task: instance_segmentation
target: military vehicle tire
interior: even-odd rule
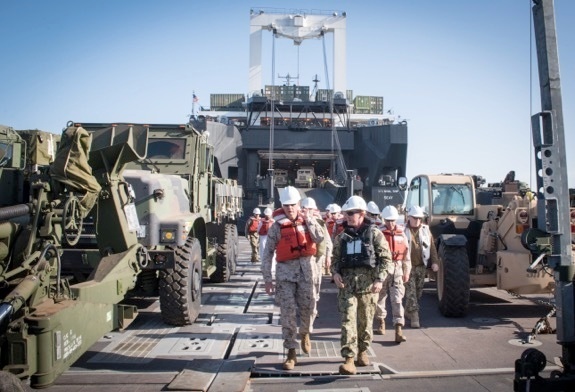
[[[210,281],[214,283],[223,283],[229,281],[230,277],[235,273],[235,262],[236,248],[235,244],[236,240],[234,237],[234,232],[231,228],[232,225],[226,224],[224,228],[224,241],[216,246],[216,270],[210,277]]]
[[[461,246],[449,246],[441,242],[439,248],[439,269],[437,273],[437,292],[439,303],[439,309],[442,315],[446,317],[463,317],[467,312],[469,303],[470,287],[469,264],[467,252],[466,248]]]
[[[239,238],[238,234],[237,225],[235,224],[227,224],[226,226],[230,232],[231,244],[230,244],[232,249],[233,255],[231,259],[231,268],[232,274],[233,276],[236,272],[236,266],[238,251],[238,238]]]
[[[202,260],[201,247],[197,238],[188,238],[185,245],[175,248],[175,265],[173,269],[159,270],[159,288],[160,306],[162,318],[167,324],[179,326],[192,324],[197,318],[200,312],[202,284]]]

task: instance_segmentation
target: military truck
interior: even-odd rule
[[[280,187],[284,187],[288,185],[289,183],[288,171],[284,169],[274,169],[274,182],[275,186]]]
[[[138,241],[136,234],[137,225],[130,224],[134,209],[130,188],[121,175],[124,165],[131,160],[145,157],[147,133],[112,132],[108,129],[91,135],[81,128],[69,127],[64,134],[61,145],[49,170],[29,173],[28,201],[0,208],[0,369],[30,381],[31,386],[41,388],[49,385],[107,332],[127,327],[137,314],[137,307],[120,303],[134,286],[142,265],[148,264],[148,252]],[[84,220],[91,209],[99,212],[96,229],[99,259],[93,259],[92,272],[87,276],[65,272],[61,260],[64,244],[73,245],[81,235]],[[0,138],[6,164],[1,170],[0,187],[5,191],[7,184],[22,184],[23,168],[26,157],[26,143],[5,127],[4,139]],[[82,269],[86,260],[76,258],[75,265],[78,270]],[[14,171],[5,177],[7,168]]]
[[[302,167],[297,170],[296,174],[295,183],[294,181],[296,187],[300,187],[311,188],[315,186],[316,180],[316,176],[315,171],[313,167]]]
[[[148,136],[145,157],[127,164],[123,176],[133,193],[136,214],[132,219],[138,222],[137,238],[146,250],[148,263],[140,266],[142,270],[138,277],[137,291],[145,295],[159,295],[161,314],[165,322],[174,325],[193,324],[199,313],[201,302],[202,280],[207,279],[217,283],[226,282],[235,271],[238,238],[236,221],[242,214],[242,188],[233,180],[215,177],[213,146],[208,143],[208,134],[197,131],[191,124],[129,124],[75,123],[90,132],[126,132],[136,134],[146,132]],[[98,254],[94,250],[94,242],[90,243],[90,225],[86,223],[82,241],[76,246],[69,248],[63,258],[64,266],[73,266],[74,260],[98,258]],[[96,222],[99,218],[99,211],[93,211],[87,222]]]
[[[554,288],[553,274],[542,264],[535,265],[533,258],[537,257],[539,249],[535,249],[528,239],[522,237],[530,228],[537,227],[536,201],[530,191],[520,189],[518,181],[503,182],[499,189],[478,187],[478,176],[458,174],[440,174],[436,175],[418,175],[411,180],[406,201],[406,212],[411,206],[420,205],[426,213],[426,221],[434,237],[440,260],[439,270],[436,275],[437,291],[440,312],[446,317],[459,317],[465,315],[469,304],[470,288],[492,286],[518,294],[550,293]],[[478,204],[476,198],[478,193],[483,200],[490,200],[499,204]]]

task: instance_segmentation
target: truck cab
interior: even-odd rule
[[[316,175],[313,167],[303,167],[298,169],[295,181],[295,187],[306,187],[311,188],[315,185],[316,179]]]
[[[275,186],[280,187],[284,187],[288,185],[288,171],[284,169],[274,169],[274,182]]]

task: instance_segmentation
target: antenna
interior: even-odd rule
[[[315,74],[314,79],[311,81],[315,83],[314,84],[313,88],[310,94],[310,100],[315,100],[315,96],[318,90],[318,84],[320,81],[317,74]]]
[[[286,85],[289,86],[291,85],[292,78],[294,80],[299,80],[299,75],[296,77],[292,77],[288,72],[286,76],[280,76],[278,73],[278,78],[286,80]]]

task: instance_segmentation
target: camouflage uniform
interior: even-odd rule
[[[316,256],[316,268],[317,268],[314,285],[315,285],[316,297],[316,301],[319,301],[320,295],[320,291],[324,267],[326,260],[327,255],[331,255],[333,247],[333,244],[328,231],[326,223],[320,219],[316,219],[323,230],[324,240],[320,243],[318,245]],[[313,314],[317,314],[317,310]]]
[[[418,230],[414,230],[407,225],[405,231],[409,239],[409,244],[412,267],[409,280],[406,284],[406,302],[405,311],[409,314],[419,312],[419,301],[422,295],[424,286],[425,278],[428,269],[433,264],[438,264],[438,257],[433,238],[428,226],[422,224]],[[422,244],[420,239],[419,230],[427,230],[430,244]],[[425,261],[423,256],[424,248],[429,248],[429,260]]]
[[[252,223],[253,219],[259,219],[252,215],[247,221],[245,227],[245,234],[250,244],[251,250],[251,262],[253,263],[258,262],[260,258],[259,255],[259,235],[257,231],[249,233],[249,228]]]
[[[344,287],[338,291],[338,308],[340,312],[342,321],[341,336],[341,355],[345,358],[354,357],[360,352],[367,351],[372,340],[372,326],[376,305],[377,296],[371,291],[373,283],[377,280],[384,281],[387,275],[387,271],[391,262],[391,255],[388,244],[382,232],[375,226],[364,223],[358,231],[371,230],[376,263],[375,268],[366,267],[344,268],[342,246],[348,246],[343,239],[344,234],[349,232],[350,228],[346,229],[334,239],[331,270],[332,274],[340,273],[344,283]]]
[[[403,254],[404,260],[394,260],[389,264],[388,275],[384,282],[383,287],[379,294],[377,304],[375,316],[378,321],[383,323],[387,315],[386,304],[387,296],[389,291],[392,311],[393,325],[405,325],[404,314],[403,299],[405,295],[405,285],[403,281],[403,275],[410,275],[411,267],[411,263],[409,254]],[[407,243],[407,239],[403,233],[405,243]],[[406,253],[410,252],[407,248]],[[386,228],[384,226],[379,228]],[[392,247],[392,244],[388,244]]]
[[[399,324],[403,326],[404,324],[404,310],[402,302],[405,294],[405,287],[403,281],[403,267],[401,262],[391,262],[388,270],[388,274],[384,282],[383,287],[378,296],[375,314],[376,319],[383,323],[387,315],[386,304],[387,297],[389,291],[393,320],[393,325]]]
[[[315,256],[306,256],[282,262],[277,261],[275,277],[276,284],[275,301],[280,308],[280,321],[282,328],[283,347],[287,349],[297,349],[298,345],[296,338],[297,334],[297,318],[298,314],[301,324],[299,333],[306,334],[312,333],[314,313],[316,302],[314,284],[317,270]],[[266,246],[262,255],[262,264],[261,269],[265,283],[270,283],[274,280],[271,271],[273,258],[277,246],[280,240],[280,224],[276,221],[269,230]],[[312,239],[315,243],[320,243],[324,238],[323,230],[315,218],[309,218],[306,223]]]

